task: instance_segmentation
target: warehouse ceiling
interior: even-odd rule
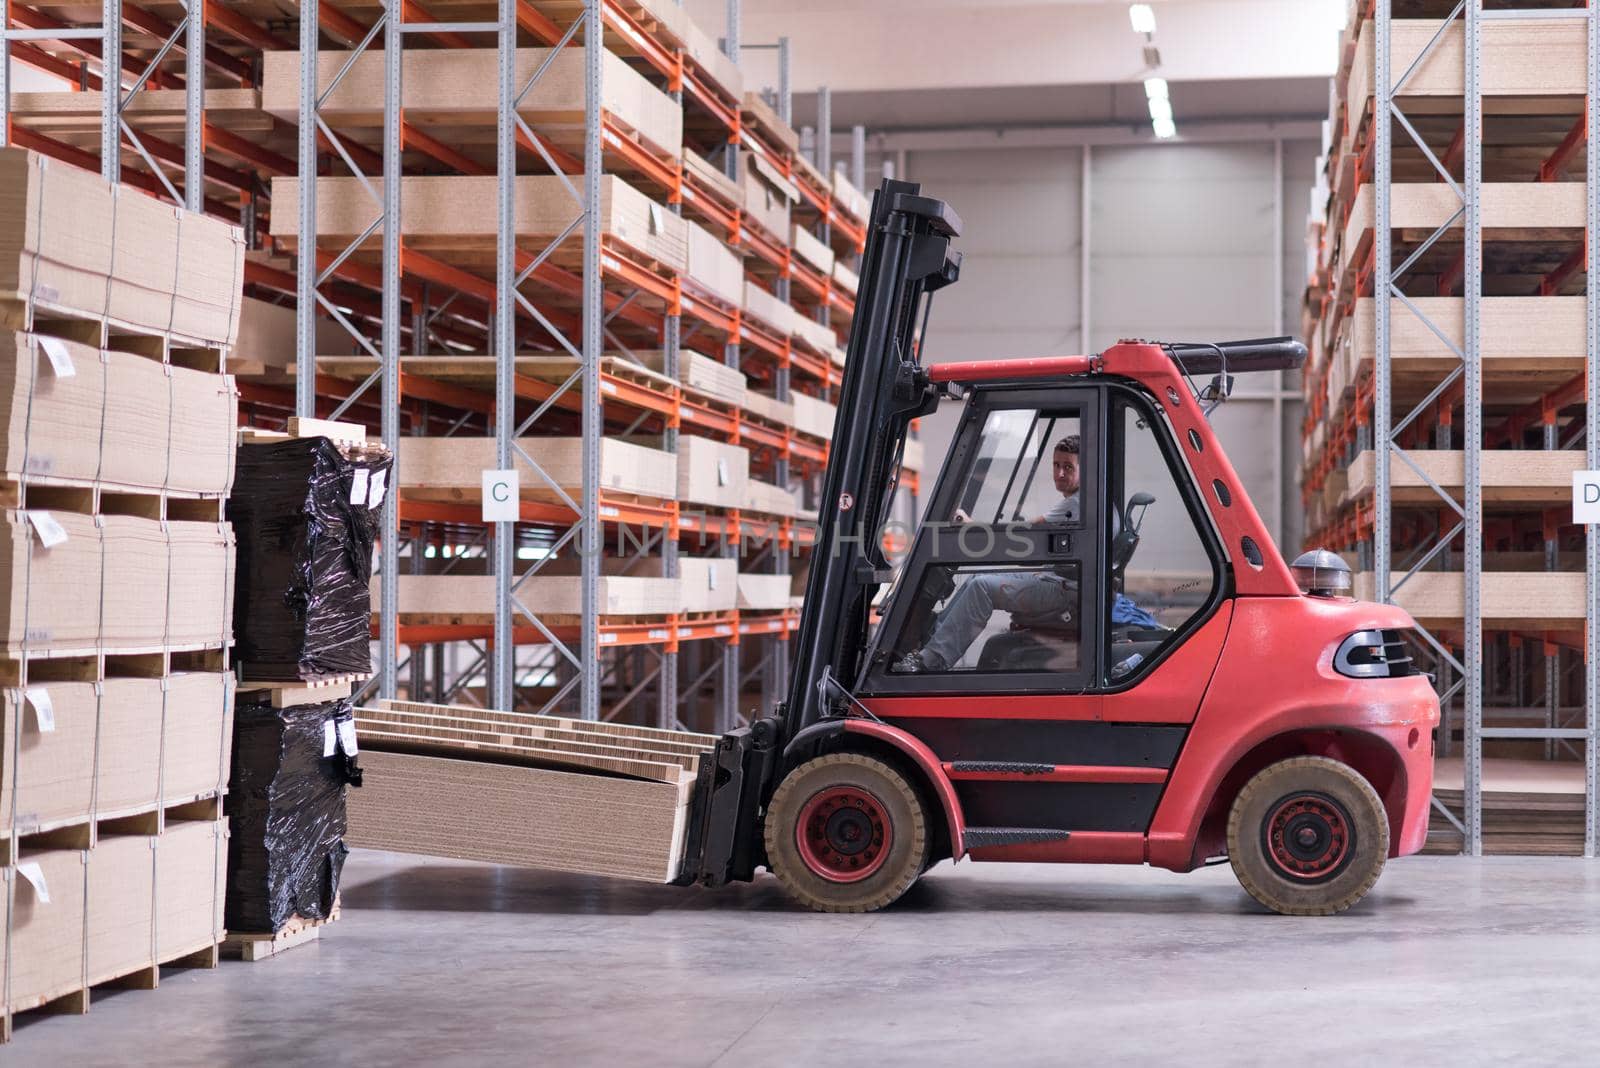
[[[790,39],[797,125],[813,120],[815,86],[831,87],[834,128],[863,123],[873,129],[980,128],[1013,125],[1091,125],[1146,121],[1142,80],[1153,75],[1168,79],[1178,123],[1323,117],[1347,0],[1155,0],[1157,30],[1150,41],[1132,29],[1124,0],[836,0],[743,0],[741,18],[742,64],[750,87],[777,84],[776,52],[751,49],[785,35]],[[727,25],[724,0],[686,0],[688,9],[711,32],[721,34]],[[1147,43],[1159,51],[1159,67],[1146,64]]]

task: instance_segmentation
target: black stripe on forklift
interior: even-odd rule
[[[961,802],[963,818],[969,826],[1033,827],[1069,831],[1146,832],[1164,785],[1003,781],[958,781],[953,784]]]
[[[942,762],[963,762],[1152,767],[1171,768],[1186,733],[1185,725],[1109,723],[1094,721],[1009,720],[938,717],[898,717],[887,721],[905,730],[928,745]],[[1027,826],[1019,821],[1006,825]]]
[[[1046,763],[1038,763],[995,761],[955,761],[950,764],[949,770],[954,773],[1000,773],[1026,775],[1038,775],[1052,773],[1057,765]]]

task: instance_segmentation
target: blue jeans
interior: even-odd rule
[[[1075,619],[1079,595],[1077,585],[1051,572],[1010,572],[978,575],[966,581],[952,597],[940,615],[924,651],[941,658],[946,665],[955,665],[986,626],[996,609],[1010,612],[1019,623],[1047,623],[1059,627]]]

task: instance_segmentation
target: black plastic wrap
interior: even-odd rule
[[[347,733],[353,737],[353,712],[348,699],[279,709],[264,699],[236,706],[231,780],[225,806],[230,825],[225,923],[230,931],[275,932],[294,916],[309,920],[324,919],[332,912],[347,849],[342,841],[346,826],[345,786],[359,783],[359,768],[338,737],[338,722],[348,722]]]
[[[318,437],[239,446],[235,484],[226,511],[236,533],[238,561],[234,603],[235,660],[250,680],[286,681],[371,671],[369,582],[382,493],[386,492],[391,460],[387,457],[349,459],[328,438]]]

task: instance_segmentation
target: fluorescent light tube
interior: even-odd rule
[[[1150,4],[1146,3],[1135,3],[1129,5],[1129,17],[1132,28],[1135,32],[1143,34],[1153,34],[1156,30],[1155,14]]]

